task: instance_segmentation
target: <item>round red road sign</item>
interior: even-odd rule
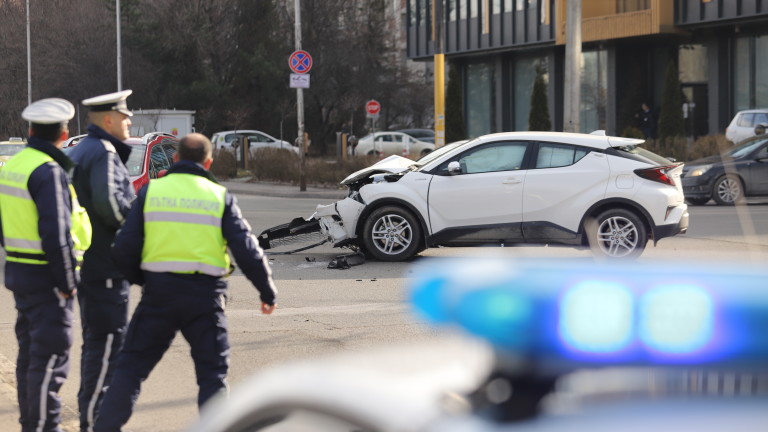
[[[378,115],[381,109],[381,106],[379,102],[375,100],[371,100],[366,103],[365,108],[367,113],[371,115]]]
[[[311,69],[313,61],[309,53],[303,50],[297,50],[290,55],[289,60],[289,66],[291,70],[295,73],[299,74],[303,74],[308,73]]]

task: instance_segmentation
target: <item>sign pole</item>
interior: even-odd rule
[[[303,88],[297,88],[297,108],[298,130],[298,140],[300,152],[299,180],[300,186],[300,191],[306,191],[305,158],[304,135],[304,113]],[[295,50],[301,50],[301,23],[300,0],[294,0],[295,14]]]

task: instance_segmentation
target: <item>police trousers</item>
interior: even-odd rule
[[[78,296],[83,335],[83,341],[81,359],[81,379],[78,395],[78,403],[80,415],[80,432],[91,432],[106,389],[110,383],[114,368],[114,364],[124,339],[128,320],[128,299],[130,283],[123,279],[108,279],[104,281],[85,281],[80,284]]]
[[[170,346],[179,330],[190,345],[199,389],[198,398],[199,408],[215,394],[228,392],[226,380],[229,358],[229,347],[226,318],[224,314],[225,296],[208,297],[182,296],[162,293],[162,287],[154,290],[147,288],[131,319],[123,348],[118,358],[113,378],[100,410],[94,430],[98,432],[117,431],[129,420],[139,395],[141,384],[148,376]]]
[[[15,327],[15,331],[19,346],[16,369],[17,389],[22,431],[60,431],[59,424],[61,420],[61,401],[58,393],[67,376],[69,369],[69,352],[72,342],[73,299],[59,299],[52,290],[50,300],[30,304],[24,299],[24,295],[14,294],[18,312]]]

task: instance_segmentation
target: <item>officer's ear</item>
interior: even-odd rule
[[[204,161],[203,165],[207,171],[209,169],[213,161],[213,158],[209,158],[205,161]]]

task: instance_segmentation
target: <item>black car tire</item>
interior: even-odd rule
[[[744,196],[744,190],[743,185],[738,177],[730,175],[725,175],[717,180],[714,185],[712,196],[715,201],[718,205],[727,205],[729,206],[743,202]]]
[[[686,197],[686,201],[693,205],[703,205],[707,203],[711,198],[710,197],[702,198],[694,198]]]
[[[420,251],[422,230],[418,219],[409,211],[397,206],[384,206],[373,211],[368,217],[363,228],[362,236],[364,249],[368,254],[381,261],[393,262],[407,260]]]
[[[648,239],[646,226],[634,212],[621,208],[605,210],[586,224],[585,231],[588,237],[588,241],[593,253],[596,257],[612,259],[620,258],[627,259],[634,259],[640,256],[644,250]]]
[[[373,150],[372,150],[367,153],[368,156],[379,156],[380,154],[380,152]]]

